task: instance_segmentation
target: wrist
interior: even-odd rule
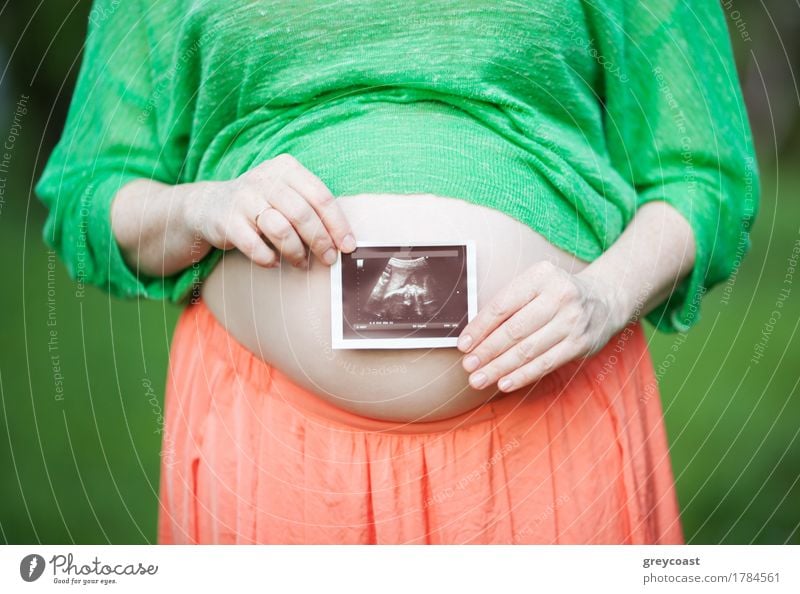
[[[605,303],[608,308],[610,321],[614,328],[618,330],[623,328],[638,315],[637,308],[629,290],[611,274],[599,267],[591,264],[575,275],[590,286],[590,291]]]
[[[177,215],[175,223],[178,227],[176,235],[184,246],[188,246],[191,263],[197,262],[210,252],[212,245],[206,238],[206,201],[216,182],[195,182],[171,187],[173,204]]]

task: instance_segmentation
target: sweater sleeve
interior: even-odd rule
[[[636,194],[636,208],[655,199],[668,202],[688,220],[695,238],[696,254],[693,270],[646,318],[663,332],[686,331],[699,320],[700,303],[707,290],[729,278],[750,246],[750,228],[758,208],[759,182],[751,134],[722,9],[717,0],[663,0],[657,3],[621,0],[617,14],[606,11],[596,29],[601,54],[597,61],[603,65],[607,140],[614,167],[632,184]]]
[[[95,0],[89,19],[88,33],[76,86],[62,134],[36,187],[37,194],[49,210],[44,229],[44,241],[61,256],[71,277],[79,282],[98,286],[119,297],[141,296],[179,301],[187,296],[213,263],[209,258],[170,277],[151,277],[141,274],[127,265],[111,230],[110,209],[112,199],[121,187],[134,179],[145,178],[169,184],[178,183],[183,159],[180,152],[159,131],[171,128],[159,120],[159,89],[153,82],[154,71],[151,57],[159,41],[157,3],[144,3],[139,0]]]

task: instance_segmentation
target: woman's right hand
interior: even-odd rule
[[[258,265],[266,267],[277,266],[281,256],[295,266],[305,268],[310,264],[306,247],[324,264],[331,265],[336,261],[338,250],[349,253],[357,247],[352,231],[341,208],[326,185],[291,155],[282,154],[263,162],[234,180],[221,182],[201,182],[182,196],[181,217],[196,238],[208,244],[204,246],[193,245],[194,259],[207,253],[211,246],[225,250],[236,248]]]

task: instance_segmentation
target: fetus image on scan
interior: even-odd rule
[[[438,246],[381,246],[359,247],[355,252],[342,256],[342,334],[344,338],[431,338],[457,336],[466,323],[468,308],[466,262],[466,248],[462,245]]]
[[[378,319],[413,321],[424,322],[432,319],[441,305],[441,300],[437,294],[436,282],[426,256],[407,259],[393,257],[389,259],[378,280],[365,303],[364,310]]]

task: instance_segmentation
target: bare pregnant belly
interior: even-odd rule
[[[330,269],[313,259],[309,270],[299,270],[286,263],[274,270],[256,267],[237,251],[228,252],[203,285],[202,296],[212,313],[239,343],[304,387],[333,404],[354,413],[378,419],[402,422],[434,421],[462,414],[495,397],[504,397],[492,386],[479,391],[470,387],[461,364],[462,356],[455,348],[365,350],[331,350]],[[457,199],[428,195],[362,194],[338,198],[358,241],[451,241],[474,240],[476,249],[478,308],[530,265],[545,259],[575,273],[587,264],[556,247],[522,223],[498,211]]]

